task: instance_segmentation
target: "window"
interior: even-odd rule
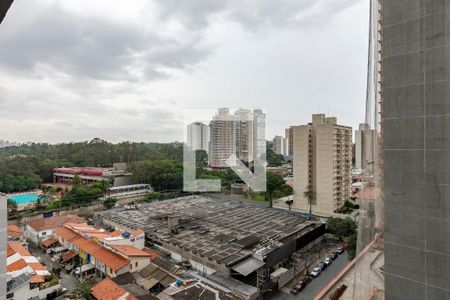
[[[135,262],[135,267],[138,267],[138,262]]]

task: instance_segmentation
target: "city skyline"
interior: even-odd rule
[[[281,134],[286,126],[306,123],[311,113],[328,112],[356,128],[363,120],[364,110],[367,45],[368,4],[361,1],[286,1],[278,6],[271,2],[245,3],[221,1],[211,4],[196,0],[178,7],[171,2],[137,1],[132,6],[119,4],[112,7],[102,0],[93,4],[88,1],[69,2],[46,0],[37,2],[21,1],[12,6],[2,25],[0,40],[0,129],[0,137],[10,140],[57,143],[90,140],[97,136],[109,141],[165,142],[181,140],[183,128],[180,115],[185,108],[250,107],[262,107],[268,112],[267,137]],[[319,82],[327,81],[328,89],[320,89]],[[331,48],[326,41],[331,39],[335,42]],[[341,69],[351,70],[343,77]],[[50,30],[57,25],[58,31]]]

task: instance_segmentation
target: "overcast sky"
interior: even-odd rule
[[[96,136],[116,143],[124,140],[169,142],[183,139],[183,109],[227,107],[264,108],[268,115],[267,138],[284,133],[284,128],[308,122],[312,113],[321,112],[337,116],[339,123],[355,127],[364,120],[365,88],[367,60],[368,0],[142,0],[124,1],[102,0],[15,0],[0,29],[0,139],[56,143],[89,140]]]

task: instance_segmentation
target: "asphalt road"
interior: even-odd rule
[[[313,279],[313,281],[303,290],[297,295],[288,294],[283,292],[284,291],[279,291],[273,295],[270,299],[273,300],[297,299],[298,300],[311,300],[315,296],[350,262],[348,256],[346,252],[342,253],[344,254],[339,255],[337,259],[320,274],[318,278]],[[286,286],[290,289],[292,286]]]

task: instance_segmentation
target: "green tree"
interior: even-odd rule
[[[267,144],[266,151],[266,157],[268,165],[271,166],[277,167],[282,165],[284,162],[284,156],[280,154],[275,154],[273,150],[273,144],[272,142],[268,142]]]
[[[332,218],[334,217],[327,219],[327,231],[337,236],[342,239],[350,236],[355,233],[357,228],[356,224],[352,219],[348,217],[344,219],[342,218]]]
[[[72,184],[73,188],[76,188],[83,185],[83,182],[80,176],[79,175],[75,175],[72,180]]]
[[[293,203],[293,202],[292,198],[291,200],[287,200],[284,202],[288,205],[289,211],[291,211],[291,207]]]
[[[81,282],[72,290],[71,295],[72,297],[88,299],[91,299],[90,288],[91,290],[91,285],[85,282]]]
[[[163,200],[165,199],[165,195],[159,192],[152,192],[154,193],[147,194],[144,199],[145,202],[151,202],[157,200]]]
[[[357,243],[357,234],[355,231],[350,237],[348,243],[348,247],[347,251],[350,258],[350,259],[354,259],[356,255]]]
[[[308,203],[310,208],[309,210],[310,216],[312,213],[312,202],[314,198],[314,194],[315,195],[311,188],[312,187],[307,186],[303,194]]]
[[[40,210],[42,210],[46,208],[46,204],[45,203],[47,202],[47,198],[43,195],[39,195],[39,196],[34,204],[35,209],[39,211]]]
[[[270,202],[270,207],[272,207],[272,196],[275,190],[282,188],[285,184],[283,177],[279,175],[272,172],[267,172],[266,177],[267,180],[266,184],[266,188],[268,199]]]
[[[196,164],[197,168],[206,168],[208,163],[208,155],[206,151],[204,150],[196,150]]]
[[[106,180],[100,180],[102,181],[98,181],[94,184],[94,188],[96,188],[102,192],[100,193],[104,193],[108,191],[110,184],[110,182]]]
[[[7,200],[7,204],[8,216],[15,216],[17,212],[18,207],[16,202],[8,198]]]
[[[140,183],[149,183],[156,191],[173,190],[181,190],[183,179],[183,171],[181,162],[170,160],[160,160],[152,161],[149,160],[137,162],[132,164],[129,169],[133,174],[133,178]]]
[[[108,198],[104,200],[103,205],[106,209],[110,209],[114,207],[117,202],[117,200],[115,198],[109,197]]]

